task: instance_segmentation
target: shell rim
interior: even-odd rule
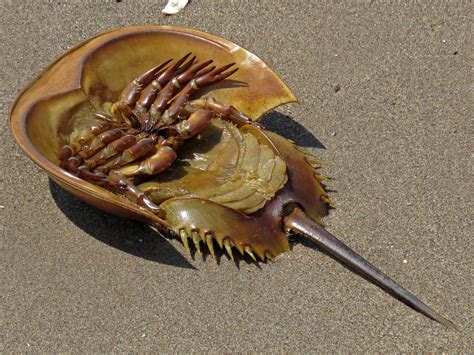
[[[150,26],[136,26],[117,28],[103,32],[82,41],[63,53],[46,66],[40,73],[27,83],[25,87],[18,93],[11,107],[9,115],[9,127],[11,132],[17,143],[29,158],[49,175],[54,181],[58,180],[70,187],[100,199],[106,199],[108,203],[124,208],[131,209],[135,212],[152,220],[167,224],[162,220],[152,213],[140,207],[133,204],[126,204],[124,200],[108,190],[102,190],[105,194],[100,194],[95,190],[96,186],[85,181],[62,169],[44,156],[31,141],[26,131],[27,123],[32,106],[23,112],[17,113],[16,111],[18,103],[23,96],[31,87],[35,83],[56,64],[61,60],[89,42],[104,35],[111,34],[115,32],[128,31],[136,31],[136,33],[157,32],[170,32],[178,34],[185,34],[210,42],[222,48],[225,44],[241,48],[254,55],[251,51],[235,43],[221,37],[201,31],[178,26],[148,25]],[[268,67],[288,91],[289,98],[261,114],[256,120],[258,120],[268,112],[279,106],[289,103],[298,103],[298,100],[276,72],[270,67],[259,57],[258,58]],[[81,89],[79,82],[78,86],[60,94],[68,93]],[[82,62],[78,67],[82,74]],[[110,40],[117,40],[117,36],[116,38]]]

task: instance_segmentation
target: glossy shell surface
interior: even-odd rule
[[[54,62],[19,95],[11,111],[10,123],[13,135],[30,158],[46,171],[55,182],[84,201],[113,214],[168,228],[168,223],[148,211],[110,192],[82,180],[59,168],[57,158],[61,143],[61,134],[74,114],[91,114],[106,102],[113,102],[127,83],[136,76],[162,61],[177,57],[190,50],[199,58],[212,58],[217,63],[235,62],[240,69],[231,79],[212,86],[212,97],[234,106],[254,120],[258,119],[266,112],[284,103],[295,102],[296,98],[276,74],[258,57],[241,47],[224,39],[194,30],[165,26],[142,26],[111,31],[87,40],[70,50]]]

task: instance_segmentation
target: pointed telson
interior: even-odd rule
[[[285,227],[295,232],[303,235],[317,244],[321,248],[329,253],[344,264],[374,283],[401,301],[428,317],[448,327],[458,329],[453,323],[426,305],[415,296],[403,288],[394,281],[364,259],[343,243],[319,225],[310,219],[300,208],[296,207],[284,218]]]

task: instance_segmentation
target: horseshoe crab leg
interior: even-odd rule
[[[394,281],[364,259],[350,248],[335,237],[318,224],[310,219],[300,208],[296,207],[284,218],[284,223],[285,227],[304,236],[317,244],[321,248],[329,253],[344,264],[363,276],[399,300],[426,316],[452,329],[457,329],[456,325],[429,307],[412,294],[403,288]]]
[[[165,69],[162,73],[158,73],[155,79],[146,87],[144,89],[137,104],[136,108],[138,112],[147,111],[150,107],[155,99],[159,91],[171,80],[173,76],[178,75],[183,72],[187,70],[195,61],[196,57],[194,56],[183,65],[184,61],[192,54],[188,53],[182,58],[169,68]]]
[[[259,128],[264,128],[262,124],[258,122],[254,121],[231,105],[222,104],[211,97],[205,97],[207,98],[197,99],[192,101],[187,105],[186,109],[190,111],[194,109],[204,109],[209,110],[219,115],[221,118],[229,120],[233,122],[239,126],[243,125],[248,124],[255,126]]]
[[[150,114],[153,126],[156,123],[166,108],[166,107],[176,91],[180,89],[182,84],[190,80],[200,71],[212,63],[212,59],[202,63],[198,63],[193,66],[189,68],[178,76],[170,79],[164,87],[158,94],[155,100],[152,104],[150,108]]]
[[[124,88],[120,95],[119,100],[114,106],[111,110],[114,114],[114,116],[119,116],[117,109],[129,119],[132,113],[132,109],[135,105],[140,96],[144,86],[149,84],[160,70],[164,68],[167,64],[171,62],[171,59],[166,61],[151,69],[137,77]]]

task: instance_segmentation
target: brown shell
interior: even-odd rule
[[[116,100],[120,91],[136,76],[159,63],[191,51],[200,58],[211,58],[219,65],[235,62],[240,69],[232,79],[207,88],[217,100],[234,106],[255,121],[266,112],[284,103],[297,101],[295,97],[274,72],[252,53],[226,40],[193,30],[158,26],[149,26],[122,29],[106,33],[81,43],[57,60],[19,95],[12,108],[10,122],[13,134],[26,153],[47,172],[50,177],[67,190],[88,203],[113,214],[145,222],[167,231],[173,231],[181,237],[186,248],[191,238],[198,249],[202,241],[214,255],[214,240],[232,256],[232,246],[255,259],[255,254],[261,259],[270,258],[289,249],[287,230],[304,235],[335,257],[421,313],[450,327],[455,327],[453,323],[434,311],[316,223],[324,215],[330,202],[321,184],[323,179],[310,164],[311,158],[288,140],[274,133],[261,130],[252,125],[239,126],[240,131],[252,135],[249,142],[256,138],[267,154],[269,148],[281,168],[278,173],[284,176],[270,193],[265,193],[265,200],[243,206],[246,213],[209,199],[188,195],[169,196],[160,201],[160,217],[121,196],[80,179],[58,167],[58,153],[62,138],[75,126],[75,118],[87,118]]]
[[[248,215],[209,200],[193,197],[179,197],[166,200],[159,206],[166,212],[163,216],[177,234],[183,228],[189,236],[193,232],[198,233],[203,240],[209,232],[213,238],[220,246],[227,237],[241,254],[246,246],[262,260],[266,257],[273,257],[289,249],[288,235],[283,227],[284,207],[288,204],[296,203],[304,209],[307,215],[316,221],[327,214],[328,198],[319,181],[323,179],[307,161],[307,156],[286,139],[274,133],[266,131],[262,132],[251,126],[244,126],[242,130],[256,131],[252,133],[272,143],[275,150],[286,163],[288,180],[284,186],[264,208],[253,214]]]
[[[255,120],[259,119],[264,113],[284,103],[295,102],[296,98],[276,74],[259,58],[245,49],[224,39],[198,31],[183,28],[166,26],[143,26],[116,30],[99,35],[80,44],[69,51],[55,61],[18,96],[11,111],[10,122],[12,133],[20,145],[30,158],[46,171],[51,178],[64,188],[86,202],[115,215],[137,220],[160,227],[170,227],[168,223],[146,210],[108,191],[84,181],[57,167],[57,158],[60,145],[60,133],[67,126],[69,117],[78,112],[92,114],[103,102],[116,100],[120,91],[132,78],[158,63],[168,59],[180,57],[184,52],[191,51],[199,58],[212,58],[218,64],[235,62],[240,69],[233,77],[212,87],[212,96],[221,101],[234,106]]]

